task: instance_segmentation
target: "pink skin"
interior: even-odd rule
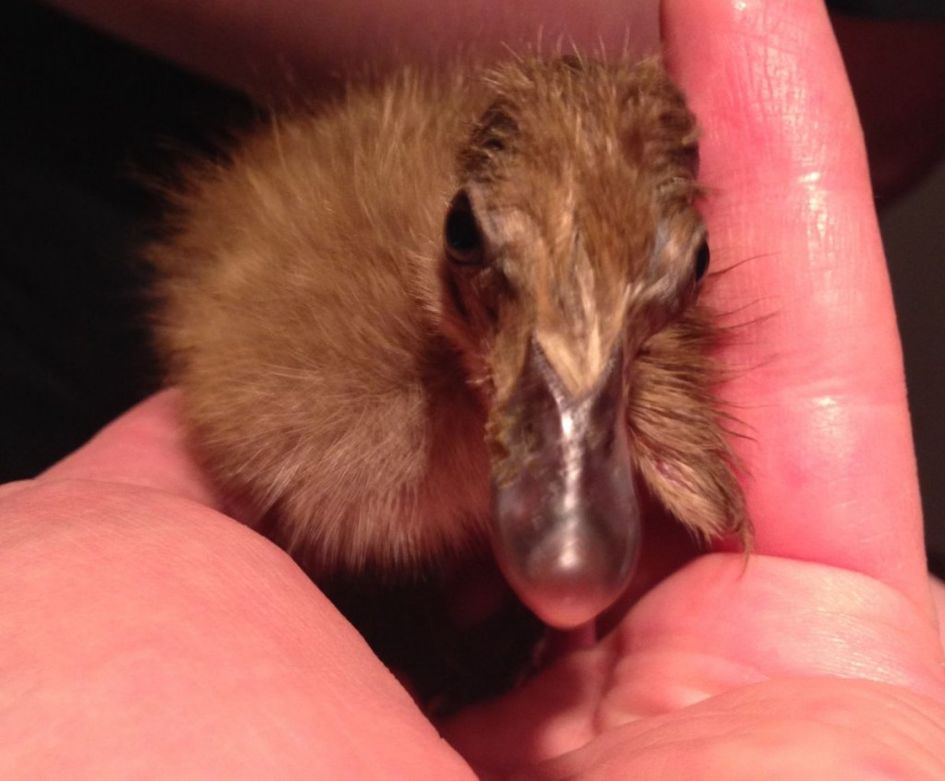
[[[586,0],[578,5],[563,0],[516,0],[515,4],[491,0],[349,0],[330,2],[287,0],[52,0],[53,4],[145,48],[153,50],[210,77],[245,90],[266,101],[300,84],[321,86],[338,74],[339,66],[362,70],[366,63],[382,68],[408,60],[448,60],[464,49],[499,57],[511,48],[533,47],[539,35],[545,41],[571,40],[592,51],[603,41],[618,49],[627,42],[635,52],[655,45],[658,37],[655,0]]]
[[[440,724],[450,748],[339,615],[281,552],[218,512],[214,496],[180,445],[173,392],[144,402],[38,480],[0,488],[0,753],[0,765],[23,777],[132,775],[244,777],[407,778],[560,778],[731,779],[944,778],[945,768],[945,667],[936,617],[945,593],[928,583],[898,339],[856,115],[820,0],[664,0],[664,39],[671,63],[705,126],[703,179],[712,192],[705,209],[717,268],[749,258],[715,287],[721,307],[771,318],[750,327],[725,356],[742,374],[728,389],[754,439],[738,445],[752,475],[745,484],[758,539],[756,556],[720,553],[699,557],[648,593],[599,646],[569,654],[520,690]]]

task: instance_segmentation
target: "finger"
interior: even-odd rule
[[[938,626],[940,641],[944,649],[945,647],[945,582],[934,576],[930,576],[930,588]]]
[[[444,726],[446,737],[473,763],[489,765],[500,771],[573,751],[620,726],[678,713],[684,725],[698,705],[765,680],[825,682],[856,679],[886,685],[945,704],[945,668],[938,630],[904,594],[861,574],[819,564],[803,563],[777,557],[754,556],[747,566],[738,554],[705,555],[650,592],[627,616],[616,632],[593,648],[566,656],[503,698],[469,708]]]
[[[45,481],[68,479],[90,480],[128,484],[158,489],[214,507],[220,507],[221,503],[205,476],[192,459],[178,421],[178,394],[174,391],[164,391],[142,402],[106,427],[84,446],[43,473],[39,479]]]
[[[682,778],[732,781],[761,777],[769,781],[832,781],[843,778],[907,778],[916,781],[933,781],[945,774],[945,708],[941,703],[905,689],[861,681],[798,679],[763,682],[727,693],[689,708],[681,718],[674,714],[629,723],[605,733],[578,750],[503,776],[519,781],[563,781],[567,779],[614,778],[668,781]]]
[[[67,766],[69,777],[246,778],[409,778],[470,779],[470,770],[445,743],[365,643],[286,554],[246,528],[206,508],[163,493],[118,485],[52,481],[34,483],[0,502],[0,680],[0,701],[17,706],[0,708],[0,742],[5,778],[58,777]]]
[[[715,300],[722,310],[767,318],[743,329],[724,357],[739,373],[726,393],[754,441],[736,443],[748,469],[747,498],[760,552],[832,564],[869,574],[928,605],[920,511],[899,344],[890,290],[874,213],[861,135],[852,99],[824,6],[819,0],[665,0],[663,8],[664,34],[670,63],[687,92],[703,126],[703,175],[709,193],[705,213],[719,267],[746,262],[718,280]]]

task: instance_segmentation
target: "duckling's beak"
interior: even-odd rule
[[[617,348],[594,388],[577,398],[568,393],[537,342],[531,341],[519,382],[505,406],[514,435],[522,437],[521,458],[515,457],[501,475],[493,477],[493,540],[497,558],[507,579],[524,603],[546,623],[559,628],[572,628],[587,622],[611,605],[627,587],[637,555],[641,533],[641,519],[628,448],[624,403],[624,370],[622,348]]]

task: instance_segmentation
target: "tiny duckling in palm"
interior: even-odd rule
[[[677,520],[704,538],[750,534],[713,392],[713,320],[696,296],[709,260],[705,229],[696,208],[697,130],[683,98],[657,62],[607,64],[575,57],[518,59],[496,67],[426,75],[408,70],[379,86],[350,87],[344,98],[319,110],[278,119],[234,150],[228,164],[195,168],[178,196],[173,235],[152,252],[160,277],[159,338],[195,450],[221,488],[320,584],[369,582],[396,594],[403,584],[444,582],[469,561],[491,554],[520,600],[548,625],[570,628],[591,620],[615,601],[631,579],[641,534],[641,492],[656,500]]]

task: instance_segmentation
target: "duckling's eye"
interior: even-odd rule
[[[696,282],[701,281],[708,269],[710,261],[710,251],[708,245],[707,239],[703,238],[695,253],[694,264],[694,275]]]
[[[460,191],[454,198],[449,208],[445,223],[444,232],[447,255],[452,262],[459,265],[469,266],[482,265],[484,256],[483,243],[481,233],[470,203],[468,195],[464,191]]]

